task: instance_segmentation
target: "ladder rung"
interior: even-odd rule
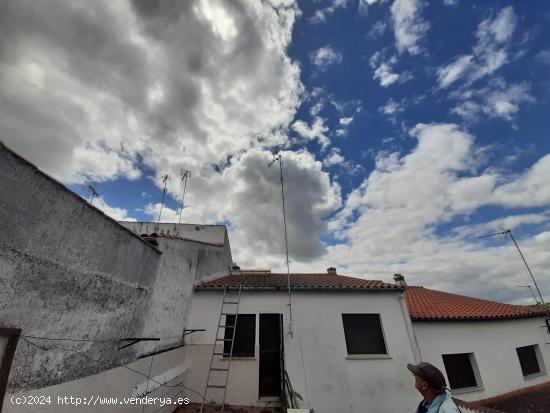
[[[228,341],[226,342],[234,341],[232,339],[218,338],[216,338],[216,341]]]
[[[223,313],[222,311],[221,315],[230,315],[234,316],[237,314],[235,313]]]
[[[239,304],[239,302],[231,301],[225,301],[222,303],[227,304]]]
[[[219,325],[219,327],[224,328],[235,328],[235,325]]]
[[[229,371],[229,369],[227,368],[211,368],[212,371]]]
[[[224,353],[214,352],[213,355],[218,355],[227,356],[227,357],[231,354],[229,353]]]
[[[223,385],[212,385],[208,384],[207,387],[212,388],[224,388],[227,386]]]

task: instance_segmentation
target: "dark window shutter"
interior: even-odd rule
[[[233,357],[255,357],[255,334],[256,318],[255,314],[239,314],[237,318],[237,322],[235,335],[235,339],[233,347]],[[227,326],[231,326],[235,324],[235,315],[227,315],[225,323]],[[226,328],[224,336],[225,339],[232,339],[233,328]],[[224,342],[224,353],[229,354],[231,349],[231,342]]]
[[[540,373],[540,368],[536,354],[535,345],[530,345],[528,346],[520,347],[516,349],[520,363],[523,375],[526,376],[531,374]]]
[[[457,354],[446,354],[442,355],[445,368],[451,389],[459,389],[479,386],[478,385],[471,362],[469,353],[461,353]]]
[[[347,351],[349,355],[358,354],[387,354],[380,318],[380,314],[342,314]]]

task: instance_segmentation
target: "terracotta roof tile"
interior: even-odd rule
[[[550,381],[547,382],[517,390],[506,393],[490,398],[472,402],[471,405],[476,406],[486,406],[493,409],[499,409],[500,411],[511,412],[534,413],[546,413],[550,411]]]
[[[405,293],[406,301],[411,318],[416,321],[431,320],[498,319],[520,318],[541,315],[545,313],[545,309],[528,306],[506,304],[492,301],[443,292],[421,287],[407,287]]]
[[[375,280],[368,280],[347,276],[323,273],[290,273],[291,289],[310,289],[314,288],[329,289],[363,289],[367,290],[374,289],[378,290],[382,289],[389,290],[402,290],[397,285]],[[260,272],[256,273],[248,272],[232,275],[201,283],[195,288],[200,289],[222,288],[226,285],[233,287],[237,287],[241,285],[245,288],[273,288],[280,289],[287,288],[287,273],[282,273]]]

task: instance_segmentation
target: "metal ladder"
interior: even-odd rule
[[[206,402],[206,396],[209,389],[223,389],[223,397],[221,407],[221,413],[224,412],[225,401],[230,368],[233,352],[235,335],[238,316],[239,306],[242,287],[240,284],[238,288],[232,288],[225,285],[216,334],[210,362],[206,385],[200,409],[200,413],[202,413]],[[225,373],[225,381],[223,385],[210,383],[213,371]],[[227,366],[222,368],[218,367],[214,368],[214,359],[217,355],[223,357],[218,361],[226,362]],[[232,329],[231,338],[226,340],[225,335],[226,329]],[[232,315],[234,316],[234,324],[230,325],[227,324],[227,318]],[[225,353],[225,342],[230,343],[230,353]],[[216,350],[217,346],[221,341],[222,347],[221,353]],[[225,306],[230,306],[229,309],[234,308],[234,312],[229,311]],[[222,324],[222,316],[226,316],[225,320],[225,324]],[[224,333],[224,337],[219,337],[221,329]]]

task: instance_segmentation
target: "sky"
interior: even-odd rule
[[[276,164],[268,167],[275,154],[282,154],[291,271],[323,272],[332,265],[342,274],[391,282],[394,273],[402,273],[410,284],[513,303],[534,303],[526,284],[534,286],[509,236],[477,237],[511,228],[547,301],[550,295],[550,4],[546,1],[385,0],[267,1],[70,0],[0,1],[0,141],[88,200],[92,184],[99,194],[93,205],[117,220],[156,221],[163,192],[162,176],[169,175],[162,222],[178,222],[183,193],[182,170],[190,170],[181,222],[227,225],[234,260],[243,268],[286,269],[279,170]]]

